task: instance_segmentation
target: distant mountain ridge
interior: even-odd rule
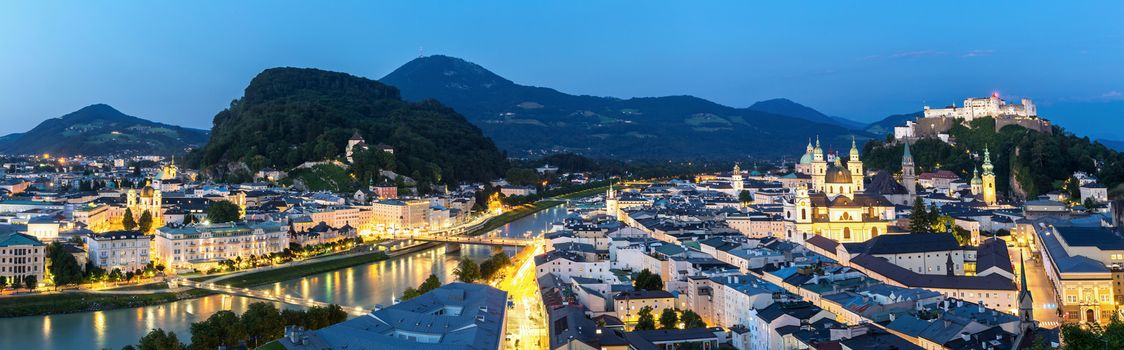
[[[917,112],[891,115],[881,120],[872,123],[865,127],[866,132],[876,135],[882,135],[893,134],[894,127],[899,126],[905,126],[907,121],[913,121],[924,116],[922,110]]]
[[[106,104],[94,104],[60,117],[46,120],[28,132],[11,134],[0,137],[0,153],[9,154],[35,154],[48,153],[66,156],[77,155],[156,154],[173,154],[185,152],[188,148],[201,145],[206,142],[208,131],[188,128],[155,122],[125,114]]]
[[[437,55],[414,59],[379,80],[399,88],[405,99],[415,101],[434,99],[452,107],[478,126],[512,156],[523,157],[558,152],[575,152],[589,155],[633,159],[728,159],[749,156],[773,157],[800,155],[809,138],[818,136],[827,144],[848,145],[852,134],[862,140],[871,138],[867,132],[850,130],[829,117],[816,120],[773,113],[752,108],[734,108],[692,96],[643,97],[627,99],[566,94],[550,88],[519,85],[473,63],[457,58]],[[805,117],[823,114],[812,110]]]
[[[829,124],[835,124],[850,129],[862,129],[866,124],[840,117],[830,116],[812,108],[798,103],[785,98],[778,98],[757,102],[747,108],[764,112],[799,118],[815,122]]]

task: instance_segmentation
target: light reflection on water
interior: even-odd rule
[[[260,300],[222,295],[206,297],[147,307],[71,314],[0,319],[0,349],[119,349],[127,344],[133,344],[149,330],[156,327],[174,331],[181,340],[186,342],[190,340],[189,328],[191,323],[202,321],[219,310],[230,310],[241,314],[250,303]],[[349,306],[371,307],[377,304],[387,305],[407,287],[416,287],[431,274],[435,274],[444,282],[450,281],[453,270],[461,258],[466,257],[479,262],[492,254],[493,248],[485,246],[462,245],[459,252],[448,254],[445,246],[385,261],[372,263],[259,287],[258,290],[269,290],[276,295],[289,294],[302,299],[309,298]],[[563,208],[555,207],[510,223],[488,234],[493,235],[527,237],[528,232],[535,234],[548,228],[552,222],[559,221],[567,214]],[[504,248],[510,254],[515,254],[515,248]],[[277,305],[283,308],[300,308],[281,304]],[[42,337],[28,336],[41,333]]]

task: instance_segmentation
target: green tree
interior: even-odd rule
[[[225,200],[213,202],[208,209],[207,216],[208,220],[212,223],[225,223],[239,220],[241,217],[241,209],[235,203]]]
[[[0,293],[2,293],[4,289],[6,289],[7,286],[9,282],[7,276],[0,276]]]
[[[680,318],[684,324],[686,329],[695,328],[704,328],[708,325],[702,320],[701,316],[691,310],[685,310],[682,314]]]
[[[282,337],[283,333],[283,329],[285,325],[281,323],[280,312],[272,303],[256,302],[249,305],[247,309],[241,316],[241,321],[244,326],[249,339],[250,348],[254,348],[266,342]]]
[[[915,199],[911,212],[909,229],[913,233],[930,233],[932,228],[932,227],[927,210],[921,198],[919,197]]]
[[[56,241],[48,245],[46,249],[47,258],[49,265],[48,270],[51,274],[56,289],[60,286],[77,284],[81,282],[83,275],[80,267],[75,257],[64,249],[63,244]]]
[[[637,290],[647,290],[651,291],[662,290],[664,286],[661,276],[658,274],[653,273],[647,269],[640,271],[635,279],[634,285]]]
[[[125,230],[134,230],[137,226],[137,224],[132,213],[131,208],[126,208],[123,219],[123,226]]]
[[[537,173],[534,169],[526,168],[509,168],[505,175],[505,180],[513,185],[526,186],[531,185],[531,186],[539,184],[540,179]]]
[[[191,224],[195,222],[195,216],[189,213],[184,215],[184,218],[182,223],[183,225],[187,225]]]
[[[638,320],[634,330],[652,330],[656,329],[654,317],[652,314],[653,310],[650,306],[645,306],[638,312]]]
[[[122,278],[123,280],[124,275],[120,269],[116,268],[115,268],[108,274],[108,278],[110,282],[115,282],[113,283],[119,282]]]
[[[464,258],[466,259],[461,260],[457,267],[454,269],[453,274],[456,276],[457,280],[467,283],[471,283],[481,278],[480,267],[470,259]]]
[[[146,209],[142,214],[139,220],[137,227],[140,232],[147,233],[151,232],[153,225],[153,218],[151,213]]]
[[[36,276],[34,275],[28,275],[24,277],[23,281],[26,288],[30,291],[34,290],[38,285],[38,280]]]
[[[437,276],[432,274],[420,285],[419,290],[422,294],[440,287],[441,283]]]
[[[743,190],[738,194],[738,198],[741,203],[746,204],[753,202],[754,198],[751,192],[747,190]]]
[[[243,345],[247,337],[246,329],[238,316],[234,312],[227,310],[223,310],[213,314],[203,322],[192,323],[190,327],[191,335],[191,349],[205,350],[215,349],[221,346],[225,346],[229,348]]]
[[[678,315],[674,309],[670,308],[665,308],[661,313],[659,321],[660,321],[660,329],[673,329],[677,328],[677,324],[679,319]]]
[[[400,301],[404,301],[412,299],[419,296],[423,294],[413,287],[408,287],[408,288],[404,290],[400,299]]]
[[[175,333],[170,331],[166,332],[162,329],[158,328],[152,330],[140,339],[138,346],[138,350],[186,350],[186,345],[180,342]]]

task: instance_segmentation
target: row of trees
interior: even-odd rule
[[[487,260],[478,265],[470,259],[463,259],[454,270],[453,273],[457,280],[467,283],[472,283],[478,280],[490,280],[500,271],[511,264],[511,260],[506,253],[501,250],[494,254]]]
[[[417,288],[409,287],[404,291],[400,300],[405,301],[421,295],[440,287],[441,283],[437,276],[432,274]]]
[[[138,220],[134,220],[134,214],[130,208],[126,208],[126,209],[122,223],[124,229],[130,231],[135,230],[146,233],[150,232],[153,229],[154,219],[151,213],[147,209],[142,213]]]
[[[252,349],[283,336],[284,327],[288,325],[298,325],[310,330],[320,329],[347,320],[347,313],[339,306],[334,304],[327,307],[311,307],[305,310],[278,310],[272,303],[256,302],[249,305],[246,311],[240,316],[229,310],[220,311],[212,315],[205,321],[193,323],[190,328],[191,338],[191,345],[183,344],[174,332],[167,332],[161,329],[153,329],[139,340],[139,344],[135,347],[127,346],[126,349],[159,350],[213,349],[223,346],[227,348],[247,347]]]
[[[661,312],[659,319],[659,329],[677,329],[682,322],[685,329],[696,328],[705,328],[706,324],[697,313],[690,310],[686,310],[681,312],[678,309],[666,308]],[[634,330],[652,330],[657,329],[656,325],[656,321],[653,314],[654,309],[649,306],[645,306],[638,312],[638,320]]]
[[[38,278],[33,275],[27,275],[20,278],[15,278],[11,280],[6,276],[0,276],[0,291],[2,291],[10,285],[14,289],[19,289],[21,286],[29,290],[33,290],[38,284]]]

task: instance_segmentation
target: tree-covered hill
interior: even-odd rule
[[[373,165],[414,178],[421,184],[452,183],[464,180],[488,180],[502,175],[506,166],[506,158],[482,132],[451,109],[431,100],[414,103],[402,101],[396,88],[371,80],[346,74],[315,69],[275,68],[263,71],[251,81],[243,96],[215,116],[210,142],[192,157],[210,176],[241,178],[265,166],[288,169],[309,161],[342,159],[349,138],[357,131],[368,145],[385,144],[393,147],[393,163]]]
[[[47,153],[65,156],[78,155],[99,155],[176,154],[185,152],[187,148],[203,144],[207,138],[207,131],[159,123],[136,117],[127,115],[106,104],[94,104],[60,117],[46,120],[28,132],[8,135],[0,137],[0,153],[11,154],[36,154]]]
[[[870,137],[867,133],[842,127],[830,117],[815,121],[748,108],[734,108],[693,96],[644,97],[627,99],[569,94],[549,88],[521,85],[504,78],[476,64],[458,58],[436,55],[413,60],[379,80],[399,88],[407,100],[437,99],[462,113],[512,155],[523,158],[534,158],[545,154],[570,152],[596,157],[636,160],[671,160],[736,159],[751,156],[765,157],[796,156],[802,153],[809,138],[820,136],[825,144],[848,145],[853,134],[863,141]],[[779,106],[790,111],[795,103]]]
[[[996,180],[999,191],[1023,198],[1032,198],[1060,187],[1077,170],[1097,175],[1103,184],[1119,193],[1124,182],[1124,155],[1086,137],[1078,137],[1055,125],[1052,135],[1041,133],[1014,125],[1009,125],[995,131],[995,121],[991,118],[980,118],[971,122],[969,127],[958,122],[949,132],[956,142],[954,146],[935,139],[922,139],[911,145],[911,152],[920,171],[929,171],[938,168],[954,171],[963,178],[970,177],[974,168],[981,164],[985,146],[990,150],[992,162],[995,166]],[[879,141],[870,141],[864,147],[862,156],[865,167],[869,169],[885,169],[896,172],[900,170],[900,163],[903,146],[899,143],[890,143]]]

